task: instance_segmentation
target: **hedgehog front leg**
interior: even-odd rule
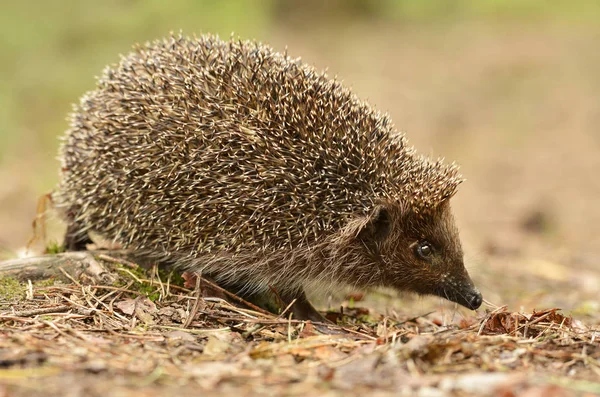
[[[314,322],[327,323],[332,323],[318,312],[307,299],[304,290],[300,289],[279,288],[278,286],[271,286],[271,288],[257,291],[247,292],[247,283],[243,281],[238,282],[229,280],[226,283],[221,282],[220,286],[248,301],[275,314],[284,310],[291,305],[290,309],[285,313],[287,318],[291,312],[294,320],[310,320]],[[211,278],[211,273],[203,275]]]
[[[308,300],[303,289],[297,290],[288,291],[278,294],[286,307],[293,303],[291,310],[294,319],[301,320],[310,320],[314,322],[332,323],[324,317],[321,313],[316,310]]]

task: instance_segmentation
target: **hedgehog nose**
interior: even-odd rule
[[[468,306],[471,310],[475,310],[479,308],[481,305],[483,300],[482,296],[480,292],[476,290],[473,294],[468,300]]]

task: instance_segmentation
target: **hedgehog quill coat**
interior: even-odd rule
[[[337,82],[299,61],[255,42],[222,41],[211,35],[193,39],[173,37],[140,47],[103,72],[96,89],[84,96],[72,115],[61,151],[61,183],[52,197],[77,237],[91,230],[152,258],[214,274],[217,279],[256,289],[274,285],[285,291],[300,291],[309,284],[329,286],[342,282],[363,286],[384,285],[443,296],[473,308],[478,294],[462,265],[462,252],[448,203],[462,179],[456,167],[418,156],[385,115],[378,113]],[[421,251],[423,241],[446,262],[435,268]]]

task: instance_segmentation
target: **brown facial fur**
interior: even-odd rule
[[[481,303],[481,295],[472,282],[464,266],[462,249],[459,236],[449,203],[445,201],[432,211],[426,214],[416,214],[407,207],[397,203],[384,203],[374,210],[368,224],[359,236],[381,269],[380,274],[384,277],[379,281],[382,285],[423,294],[431,294],[440,296],[475,310]],[[418,243],[428,242],[433,249],[428,258],[421,258],[417,252]]]
[[[378,205],[366,216],[356,217],[340,230],[328,236],[310,247],[268,252],[246,256],[239,254],[234,257],[218,256],[210,260],[203,260],[207,271],[216,270],[216,277],[226,284],[230,280],[248,280],[250,288],[268,285],[277,285],[292,290],[312,285],[321,289],[343,284],[350,284],[360,288],[385,286],[426,295],[436,295],[475,310],[481,305],[482,297],[470,278],[463,264],[463,254],[458,233],[449,203],[445,202],[430,213],[417,215],[408,207],[396,202],[387,202]],[[419,257],[416,251],[416,243],[427,241],[432,245],[434,252],[426,259]]]

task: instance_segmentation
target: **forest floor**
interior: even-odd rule
[[[167,273],[156,268],[142,269],[134,263],[104,254],[59,254],[61,264],[50,278],[36,271],[36,260],[27,259],[28,267],[4,276],[0,290],[0,396],[68,396],[259,395],[340,395],[497,396],[559,396],[600,394],[600,322],[589,315],[586,322],[563,314],[560,309],[543,307],[528,313],[511,312],[505,307],[489,307],[473,313],[445,305],[439,310],[422,301],[404,297],[401,314],[394,310],[377,311],[377,306],[392,307],[397,298],[386,291],[372,292],[365,301],[360,293],[349,293],[340,308],[327,310],[325,315],[337,325],[324,325],[296,321],[285,315],[271,315],[217,288],[211,282],[190,274]]]

